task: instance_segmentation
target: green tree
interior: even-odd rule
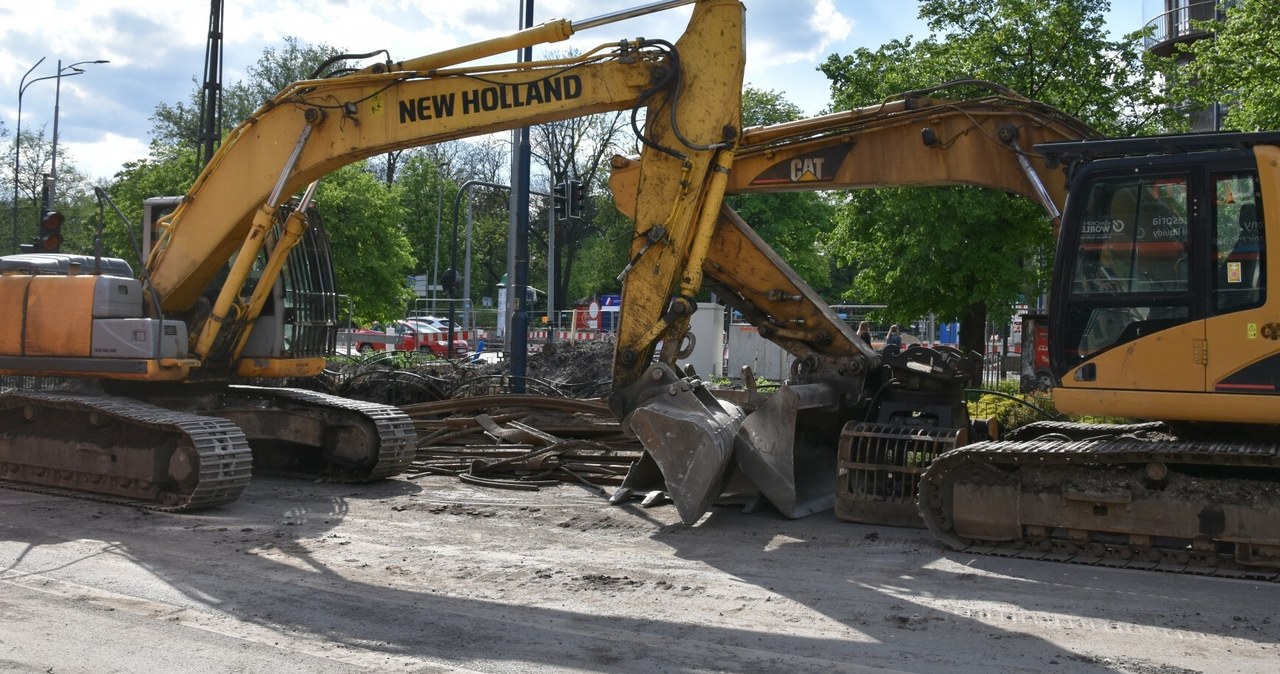
[[[580,181],[588,196],[584,203],[582,217],[557,220],[555,225],[553,265],[557,284],[555,295],[559,308],[565,308],[576,267],[584,260],[585,243],[600,236],[602,231],[598,223],[594,195],[600,195],[607,185],[609,159],[615,154],[621,153],[634,139],[630,129],[630,113],[617,111],[570,118],[538,125],[530,129],[530,141],[535,159],[546,168],[548,180],[543,189],[549,194],[553,185],[572,180]],[[548,248],[547,215],[544,211],[530,227],[530,246],[545,253]],[[545,268],[548,261],[545,254],[537,257],[537,262],[543,269],[534,269],[535,258],[531,255],[530,281],[536,278],[546,279]]]
[[[3,247],[7,252],[15,236],[19,245],[32,243],[38,229],[40,216],[45,208],[45,176],[51,172],[53,152],[52,140],[45,135],[45,126],[32,129],[22,129],[20,142],[8,142],[9,148],[4,156],[8,169],[2,173],[11,179],[1,182],[3,193],[0,198],[5,206],[5,221],[10,224],[5,230]],[[70,152],[63,144],[57,151],[57,184],[54,207],[65,216],[63,252],[82,253],[92,252],[93,247],[93,223],[94,211],[91,180],[77,168]],[[15,180],[17,195],[16,212],[17,222],[16,235],[13,229]],[[0,139],[9,135],[5,129],[0,129]],[[14,174],[15,152],[19,154]]]
[[[823,233],[830,230],[834,212],[834,205],[817,192],[792,192],[788,193],[731,195],[725,201],[811,286],[821,294],[830,290],[831,264],[825,246],[821,244]],[[803,117],[803,111],[780,92],[760,89],[749,85],[744,88],[742,102],[742,125],[747,128],[777,124],[797,120]]]
[[[257,62],[246,69],[247,77],[224,88],[223,101],[223,119],[228,128],[237,125],[288,85],[296,81],[310,79],[322,64],[341,53],[340,49],[327,45],[308,45],[299,42],[298,38],[289,36],[281,48],[266,47]],[[193,80],[193,88],[186,100],[171,104],[163,102],[157,105],[152,116],[152,139],[164,146],[177,145],[198,146],[201,121],[199,117],[202,84]],[[345,62],[339,60],[330,68],[339,69],[347,67]]]
[[[406,277],[413,271],[415,263],[408,241],[401,227],[405,214],[395,187],[389,188],[365,170],[364,161],[335,170],[322,183],[315,199],[331,241],[338,290],[351,298],[356,321],[366,323],[376,320],[386,321],[402,317],[413,293],[406,285]]]
[[[399,170],[396,182],[405,213],[404,228],[412,253],[418,264],[415,274],[438,278],[448,264],[448,255],[452,229],[452,206],[458,187],[440,160],[427,152],[412,153]],[[438,224],[442,227],[437,231]]]
[[[1207,109],[1216,102],[1224,104],[1226,112],[1223,128],[1244,131],[1280,128],[1280,45],[1280,0],[1243,0],[1226,7],[1226,21],[1204,23],[1199,26],[1213,33],[1215,37],[1182,45],[1183,52],[1192,56],[1191,62],[1169,69],[1170,97],[1200,109]]]
[[[173,145],[162,145],[153,140],[149,157],[126,163],[114,177],[114,182],[106,189],[113,202],[132,224],[126,226],[113,211],[108,210],[105,216],[104,245],[111,255],[123,258],[135,264],[139,261],[138,247],[142,245],[143,239],[137,227],[142,221],[144,200],[153,197],[182,195],[189,189],[196,175],[196,153],[193,146]]]
[[[1137,34],[1118,41],[1106,39],[1102,28],[1108,0],[922,0],[919,13],[933,33],[925,39],[894,40],[877,50],[860,49],[850,56],[833,55],[819,68],[830,78],[836,108],[851,108],[876,103],[891,95],[968,77],[990,80],[1056,106],[1113,136],[1163,128],[1173,118],[1162,110],[1152,72],[1146,65]],[[1015,300],[1042,292],[1049,231],[1047,216],[1002,194],[970,188],[924,188],[851,196],[841,212],[841,226],[828,242],[840,259],[858,264],[857,277],[848,293],[856,300],[889,304],[889,318],[904,321],[932,312],[944,319],[960,318],[962,346],[977,350],[983,345],[988,308],[1002,320]],[[911,238],[910,250],[894,242],[898,236]]]
[[[848,205],[840,209],[832,237],[847,242],[839,248],[838,263],[856,263],[857,271],[850,289],[852,297],[870,303],[885,303],[888,307],[878,315],[887,322],[907,323],[933,312],[943,322],[965,321],[976,298],[994,298],[984,319],[1006,324],[1011,317],[1013,304],[1030,288],[1044,287],[1049,269],[1044,259],[1052,244],[1051,232],[1039,207],[1026,199],[973,187],[934,189],[925,200],[920,189],[904,188],[856,191],[848,195]]]

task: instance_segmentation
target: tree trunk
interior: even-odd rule
[[[987,309],[984,303],[974,303],[969,305],[960,323],[959,336],[959,347],[961,351],[968,352],[972,351],[981,354],[985,353]]]

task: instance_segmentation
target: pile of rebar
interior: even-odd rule
[[[455,476],[471,484],[529,490],[565,482],[577,482],[603,492],[603,486],[618,486],[633,463],[641,457],[642,447],[636,439],[627,437],[606,405],[599,401],[536,395],[507,394],[453,399],[401,406],[413,421],[419,436],[415,460],[406,476],[410,478],[430,474]]]

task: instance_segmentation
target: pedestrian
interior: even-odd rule
[[[867,345],[872,345],[872,339],[869,322],[863,321],[859,324],[858,331],[858,336],[862,338]]]
[[[902,338],[900,334],[900,330],[899,325],[893,324],[889,329],[885,342],[886,347],[891,345],[901,349],[902,343]]]

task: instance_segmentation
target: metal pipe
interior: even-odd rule
[[[666,10],[685,5],[694,4],[695,0],[664,0],[659,2],[655,2],[633,8],[618,11],[583,20],[570,22],[574,31],[585,30],[612,23]]]

